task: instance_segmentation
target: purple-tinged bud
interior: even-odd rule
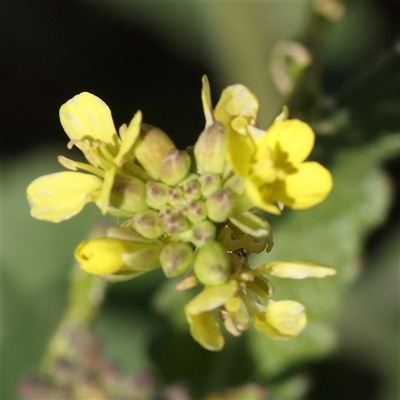
[[[201,191],[204,197],[208,197],[221,188],[221,177],[218,175],[210,174],[200,175],[199,180],[201,187]]]
[[[226,140],[224,132],[224,126],[219,122],[215,122],[214,124],[204,130],[200,135],[194,147],[194,153],[196,160],[198,172],[203,173],[222,174],[226,165],[225,153],[226,155]]]
[[[169,198],[168,195],[169,187],[165,184],[160,182],[148,181],[146,184],[146,202],[149,207],[159,210],[160,209],[167,204]]]
[[[194,223],[200,222],[201,221],[207,218],[207,210],[206,205],[204,201],[198,200],[200,201],[191,201],[188,205],[188,210],[187,214],[190,221]]]
[[[180,205],[184,199],[184,195],[183,190],[179,187],[173,187],[175,188],[170,188],[168,192],[168,203],[174,206]]]
[[[191,265],[194,259],[194,255],[192,247],[188,244],[183,242],[173,242],[164,247],[160,255],[160,263],[165,274],[167,278],[171,278],[180,276],[186,272]]]
[[[116,174],[110,197],[110,208],[113,209],[113,215],[117,215],[126,216],[133,213],[147,208],[146,201],[146,188],[143,182],[135,177]]]
[[[217,222],[223,222],[227,220],[231,214],[234,204],[234,200],[231,192],[226,189],[222,188],[217,191],[207,198],[206,203],[208,216],[212,221]]]
[[[171,149],[164,157],[161,163],[160,168],[160,177],[162,181],[169,185],[175,185],[182,181],[187,175],[189,171],[191,162],[189,155],[186,152],[175,149]]]
[[[176,214],[177,213],[172,213],[169,217],[163,218],[163,224],[165,229],[168,233],[173,234],[184,232],[188,230],[190,226],[188,221],[184,216]]]
[[[218,242],[212,241],[205,244],[196,254],[194,265],[194,272],[199,281],[205,285],[219,285],[224,283],[228,280],[230,273],[230,259],[224,247]]]
[[[163,159],[168,152],[175,147],[170,138],[160,129],[146,124],[142,124],[140,134],[133,148],[134,155],[142,166],[149,174],[154,179],[160,179],[160,167]]]
[[[131,225],[139,234],[148,239],[155,239],[160,237],[164,232],[161,220],[156,212],[152,210],[145,210],[147,211],[138,212],[131,220]]]
[[[190,241],[197,247],[202,247],[207,243],[215,238],[216,234],[216,226],[210,220],[205,220],[195,224],[194,225],[191,230],[190,237]]]
[[[185,182],[182,186],[185,198],[189,200],[199,200],[202,196],[200,184],[197,180],[190,180],[192,181]]]

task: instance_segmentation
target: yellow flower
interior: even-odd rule
[[[60,108],[60,119],[63,127],[70,140],[68,147],[77,146],[83,153],[89,164],[74,161],[61,156],[58,161],[65,167],[73,171],[80,169],[89,173],[73,172],[62,172],[48,175],[38,178],[29,185],[27,191],[28,200],[31,207],[31,214],[36,218],[53,222],[59,222],[70,218],[80,212],[87,202],[96,202],[103,214],[107,212],[119,216],[128,216],[133,212],[145,208],[145,183],[141,181],[147,179],[147,173],[133,161],[132,149],[140,133],[141,111],[137,112],[128,127],[124,126],[120,129],[121,139],[117,134],[108,106],[99,98],[85,91],[71,99]]]
[[[206,349],[219,352],[225,344],[216,316],[220,318],[229,333],[237,337],[248,327],[250,318],[254,320],[255,328],[274,339],[288,339],[296,336],[305,328],[307,320],[304,305],[291,300],[273,301],[274,288],[265,275],[295,279],[332,276],[337,272],[327,266],[298,261],[277,261],[251,269],[248,260],[252,253],[270,252],[274,244],[271,227],[264,217],[252,211],[255,206],[278,215],[284,205],[297,209],[310,207],[322,201],[332,188],[331,174],[317,162],[305,162],[314,145],[315,136],[309,125],[297,120],[289,120],[286,107],[266,132],[257,127],[258,100],[244,85],[233,85],[224,90],[215,108],[211,104],[210,89],[207,78],[203,76],[202,101],[206,122],[205,127],[192,150],[180,151],[162,130],[142,123],[141,111],[137,112],[128,126],[124,125],[116,132],[109,107],[99,98],[89,93],[80,93],[60,108],[61,123],[70,140],[68,148],[75,146],[81,150],[88,162],[77,162],[59,155],[59,161],[68,171],[43,176],[32,182],[26,189],[33,217],[58,223],[75,215],[89,202],[95,202],[102,212],[129,218],[119,227],[110,228],[105,237],[81,242],[75,250],[75,257],[83,270],[111,281],[128,280],[161,266],[166,278],[174,278],[189,273],[178,287],[183,290],[202,283],[204,289],[186,305],[184,310],[193,338]]]
[[[294,301],[288,300],[277,301],[269,300],[266,307],[254,303],[249,305],[249,308],[254,317],[254,325],[256,329],[274,339],[290,339],[297,336],[305,327],[307,323],[307,319],[304,306],[300,303]],[[327,266],[309,262],[297,261],[276,261],[274,262],[260,266],[253,271],[257,277],[261,277],[266,274],[282,278],[298,279],[311,278],[322,278],[335,275],[337,271]]]
[[[335,275],[337,271],[327,266],[310,262],[294,261],[276,261],[251,269],[248,262],[249,255],[253,252],[262,252],[268,244],[268,238],[260,239],[244,233],[230,223],[221,228],[218,239],[228,253],[229,269],[229,274],[221,284],[212,280],[207,284],[198,273],[199,266],[213,273],[214,263],[213,258],[199,258],[195,260],[194,276],[201,282],[207,286],[185,306],[185,313],[193,338],[201,345],[207,349],[217,351],[222,349],[224,341],[215,313],[219,316],[228,332],[235,336],[239,336],[248,326],[249,320],[253,318],[255,328],[266,335],[277,340],[291,339],[300,334],[307,324],[307,318],[304,306],[300,303],[290,300],[273,301],[274,288],[265,275],[291,279],[322,278]]]
[[[219,324],[211,312],[222,306],[235,296],[239,288],[238,284],[235,280],[231,280],[223,285],[205,287],[205,289],[188,303],[185,307],[185,315],[190,327],[190,331],[194,339],[207,350],[218,351],[222,349],[225,341],[220,331]]]
[[[248,134],[248,126],[256,126],[255,120],[258,109],[258,102],[255,96],[245,87],[239,84],[230,86],[223,91],[214,111],[212,108],[209,83],[207,77],[203,75],[202,99],[204,112],[206,120],[206,128],[211,127],[216,121],[223,124],[226,140],[225,149],[225,156],[232,167],[235,173],[241,176],[247,174],[242,166],[247,165],[255,150],[254,142]]]
[[[298,120],[287,120],[287,108],[278,117],[267,131],[260,130],[256,124],[256,116],[258,109],[258,103],[256,98],[244,85],[233,85],[224,90],[214,110],[211,107],[210,90],[207,78],[203,76],[202,98],[207,127],[217,122],[223,125],[226,138],[225,155],[233,171],[245,181],[245,191],[254,206],[275,214],[280,214],[280,208],[285,205],[294,209],[305,209],[317,204],[324,200],[332,188],[332,177],[328,170],[318,163],[314,162],[304,162],[311,152],[314,145],[315,136],[311,128],[305,123]]]
[[[256,206],[270,212],[278,214],[279,210],[275,204],[282,204],[295,209],[305,209],[322,202],[332,189],[332,177],[328,170],[316,162],[304,162],[313,148],[315,136],[311,128],[306,124],[298,120],[287,120],[283,121],[275,121],[262,138],[258,145],[253,157],[248,163],[248,173],[246,177],[246,192]]]

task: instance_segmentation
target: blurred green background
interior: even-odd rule
[[[63,1],[47,2],[22,0],[1,2],[1,97],[2,213],[1,217],[2,251],[2,345],[1,399],[18,399],[15,387],[20,378],[37,370],[46,344],[57,326],[66,301],[73,250],[99,220],[99,211],[89,205],[79,217],[57,225],[31,219],[24,189],[35,177],[62,169],[55,160],[58,154],[70,155],[58,117],[58,107],[77,93],[87,90],[102,98],[110,107],[117,127],[130,119],[137,108],[143,111],[144,121],[164,129],[182,149],[192,144],[204,126],[200,97],[201,75],[208,74],[215,103],[224,87],[235,82],[247,85],[260,100],[259,125],[266,128],[286,102],[293,114],[311,123],[317,134],[317,145],[312,156],[331,169],[336,184],[327,201],[309,211],[286,212],[282,218],[270,218],[276,244],[271,254],[254,257],[254,264],[277,259],[301,259],[330,264],[339,271],[335,279],[276,282],[277,298],[289,298],[306,304],[310,325],[295,341],[275,342],[252,330],[240,338],[228,338],[226,348],[218,354],[205,351],[190,338],[181,306],[188,300],[186,293],[175,293],[159,270],[130,282],[112,285],[94,326],[108,357],[118,362],[125,371],[152,371],[159,385],[184,384],[195,399],[225,388],[252,382],[268,387],[270,399],[345,400],[394,400],[399,398],[399,304],[400,82],[399,1],[346,2],[344,16],[338,21],[330,21],[315,10],[315,1],[275,2],[134,2]],[[289,40],[306,46],[313,62],[304,71],[296,55],[279,56],[276,45]],[[293,91],[278,90],[283,78],[293,83]],[[277,78],[270,66],[277,62],[283,77]]]

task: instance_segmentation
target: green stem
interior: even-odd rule
[[[52,376],[55,372],[55,365],[60,358],[68,358],[70,352],[70,343],[71,335],[78,327],[88,327],[93,321],[99,310],[104,298],[107,282],[96,276],[90,275],[83,271],[75,264],[71,272],[70,284],[67,304],[58,327],[46,347],[42,361],[41,368],[44,374]]]

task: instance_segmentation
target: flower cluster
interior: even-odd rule
[[[103,213],[126,218],[121,226],[109,228],[107,236],[79,243],[74,254],[83,270],[111,281],[128,280],[161,266],[166,278],[184,277],[176,288],[187,289],[200,284],[205,287],[186,305],[184,310],[193,338],[205,348],[214,351],[222,349],[224,342],[217,316],[232,335],[240,335],[253,319],[255,328],[273,338],[284,339],[295,337],[306,325],[305,306],[292,300],[273,301],[274,288],[266,276],[297,279],[335,275],[335,270],[326,266],[296,261],[270,263],[252,269],[248,263],[251,253],[269,252],[273,245],[272,231],[268,221],[256,209],[279,215],[285,206],[295,209],[306,209],[323,201],[333,187],[330,172],[318,163],[305,161],[314,146],[314,133],[306,123],[289,118],[286,108],[266,131],[256,125],[258,101],[246,87],[238,84],[225,88],[216,106],[212,107],[208,78],[203,76],[202,101],[206,124],[195,145],[185,151],[179,150],[163,130],[143,123],[141,112],[137,112],[129,124],[121,126],[117,134],[109,108],[101,99],[89,93],[80,93],[60,108],[61,123],[70,140],[68,147],[77,146],[83,153],[88,163],[77,162],[59,155],[59,161],[68,171],[48,175],[38,178],[29,185],[27,193],[33,217],[53,222],[63,221],[79,213],[87,203],[94,202]]]

